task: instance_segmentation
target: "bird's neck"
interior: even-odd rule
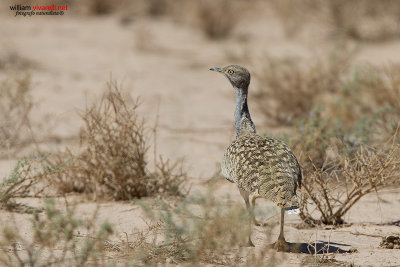
[[[255,127],[250,115],[247,103],[247,89],[237,88],[235,88],[236,96],[236,101],[235,118],[236,138],[240,137],[242,129],[242,119],[245,118],[249,122],[251,129],[247,130],[255,133]]]

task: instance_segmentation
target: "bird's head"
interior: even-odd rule
[[[241,89],[247,90],[250,82],[250,75],[249,71],[245,68],[237,65],[230,65],[222,68],[214,67],[210,68],[210,70],[218,72],[224,74],[224,75],[231,83],[233,87]]]

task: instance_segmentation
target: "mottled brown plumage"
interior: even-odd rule
[[[285,209],[290,209],[297,208],[298,204],[296,193],[296,189],[301,186],[301,182],[302,176],[299,164],[295,156],[288,146],[283,142],[277,139],[261,137],[257,134],[248,109],[247,100],[248,86],[250,82],[250,74],[245,68],[234,65],[223,68],[212,68],[212,70],[223,73],[228,79],[235,89],[237,98],[235,114],[236,134],[236,138],[227,149],[224,154],[223,160],[221,166],[223,175],[230,181],[236,183],[246,203],[246,206],[255,222],[253,211],[256,198],[261,197],[272,201],[278,205],[281,209],[281,228],[280,234],[275,246],[278,250],[287,251],[289,247],[285,240],[283,235],[284,213]],[[249,202],[249,196],[252,196],[253,208]],[[249,244],[253,245],[250,238],[249,236]]]
[[[223,175],[229,180],[237,184],[239,188],[245,191],[253,193],[253,195],[262,197],[272,201],[282,208],[289,208],[293,206],[298,206],[296,191],[297,187],[301,182],[301,173],[299,165],[295,156],[286,144],[279,140],[271,138],[264,138],[258,135],[254,132],[242,130],[241,135],[229,146],[225,152],[221,166]]]

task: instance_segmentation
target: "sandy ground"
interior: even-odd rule
[[[121,24],[118,16],[100,17],[86,17],[69,14],[62,17],[44,18],[24,18],[2,14],[0,18],[1,53],[15,53],[33,64],[25,70],[31,75],[34,100],[39,103],[34,109],[33,120],[44,123],[48,114],[56,122],[51,134],[60,137],[61,143],[43,143],[44,147],[63,149],[68,142],[63,140],[78,133],[82,122],[76,112],[98,97],[111,77],[117,80],[134,96],[140,96],[142,103],[139,111],[152,125],[157,115],[157,105],[159,109],[158,153],[171,159],[184,158],[194,188],[214,173],[226,147],[234,137],[233,119],[234,93],[226,80],[207,69],[212,66],[220,66],[236,63],[235,57],[256,57],[264,53],[279,56],[290,55],[313,56],[317,47],[329,47],[329,42],[319,35],[305,41],[286,38],[276,22],[265,18],[240,24],[232,38],[222,41],[210,41],[199,31],[188,25],[178,25],[166,19],[139,19],[127,25]],[[357,265],[390,266],[400,265],[400,250],[390,250],[378,248],[382,235],[400,234],[400,227],[388,223],[399,220],[400,189],[385,190],[379,194],[385,201],[378,202],[375,195],[368,196],[357,204],[344,219],[352,225],[332,230],[324,229],[297,230],[294,226],[301,221],[297,216],[288,216],[285,236],[290,242],[329,241],[342,249],[357,248],[357,253],[335,255],[337,260]],[[129,234],[145,226],[141,209],[133,203],[106,202],[100,203],[99,218],[108,220],[115,225],[117,235],[125,232]],[[400,61],[400,40],[383,43],[362,45],[357,55],[357,60],[381,64]],[[3,222],[14,216],[23,235],[30,236],[29,215],[21,214],[14,215],[0,210],[0,217]],[[220,182],[220,194],[228,193],[242,205],[241,198],[234,185]],[[304,254],[280,254],[283,265],[299,265]],[[254,110],[250,93],[249,105],[257,128],[262,132],[266,127],[260,115]],[[4,177],[12,169],[15,158],[0,161],[0,177]],[[77,207],[84,217],[95,209],[96,203],[83,201]],[[257,226],[253,236],[256,246],[261,247],[263,240],[262,230]],[[41,199],[25,199],[31,206],[41,205]],[[273,234],[278,234],[277,226]],[[259,203],[258,210],[264,207]]]

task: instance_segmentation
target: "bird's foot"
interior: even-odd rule
[[[289,244],[286,242],[284,238],[278,238],[278,239],[275,243],[274,242],[271,246],[279,252],[289,252],[291,251],[290,248]]]

